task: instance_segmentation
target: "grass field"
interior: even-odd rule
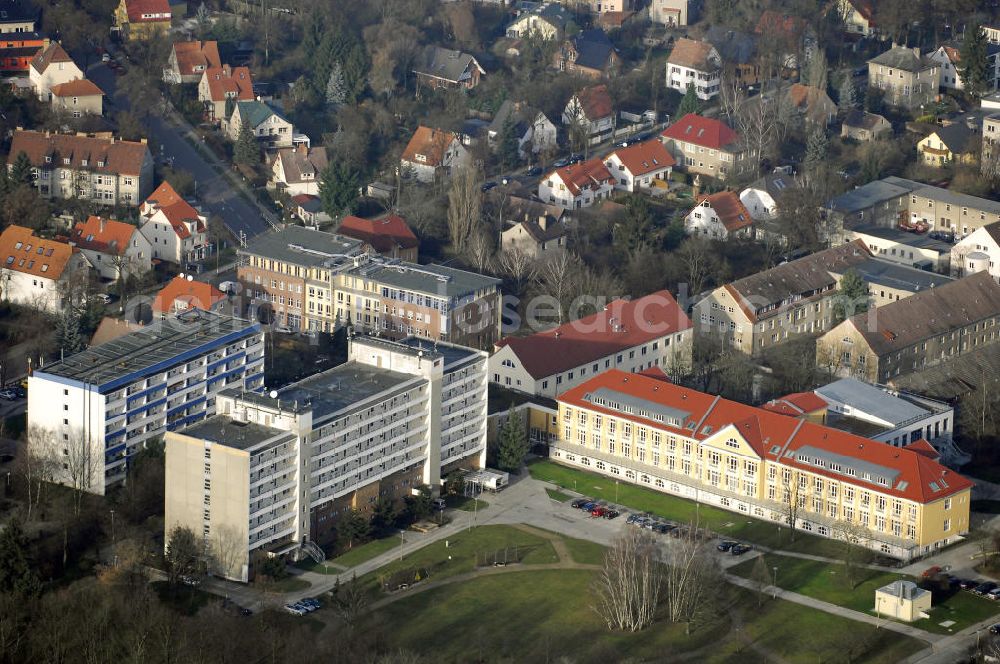
[[[857,586],[852,589],[847,580],[844,567],[840,565],[771,554],[764,555],[767,570],[777,567],[777,582],[779,587],[858,611],[873,614],[875,590],[897,579],[917,580],[906,575],[869,569],[858,569]],[[916,627],[932,632],[945,634],[953,633],[987,618],[1000,612],[1000,605],[962,590],[952,594],[935,596],[929,618],[912,623]],[[733,574],[751,578],[754,561],[749,560],[729,570]],[[951,620],[957,623],[949,628],[943,627],[939,623]]]
[[[578,664],[617,662],[632,658],[639,661],[661,662],[686,653],[692,662],[738,662],[748,664],[765,660],[747,647],[751,640],[767,651],[769,661],[780,658],[792,663],[845,662],[844,653],[851,649],[851,661],[884,664],[896,663],[923,646],[911,638],[782,601],[768,601],[759,609],[752,594],[732,591],[723,608],[712,612],[704,623],[696,624],[688,637],[683,626],[659,620],[651,627],[637,634],[611,632],[592,608],[591,584],[594,572],[582,570],[542,570],[483,577],[406,598],[379,609],[377,621],[389,646],[422,652],[441,664],[509,658],[518,662],[555,661],[563,655]],[[730,621],[729,608],[745,623],[737,631]]]
[[[600,499],[611,501],[637,511],[649,512],[674,521],[685,523],[698,520],[701,525],[729,538],[749,541],[766,547],[829,556],[840,555],[840,544],[799,531],[792,542],[788,529],[775,524],[707,505],[699,505],[692,501],[624,482],[616,484],[614,480],[603,476],[566,467],[551,461],[541,460],[528,466],[532,477]]]
[[[346,568],[350,568],[358,565],[400,545],[400,541],[399,537],[393,536],[375,540],[362,545],[357,546],[334,559],[331,560],[332,563]]]
[[[560,502],[567,502],[571,499],[570,495],[560,491],[546,488],[546,492],[549,498],[555,501]]]
[[[603,563],[606,548],[602,545],[598,544],[594,542],[567,537],[562,537],[563,541],[571,556],[574,562],[584,564],[590,564],[599,565]]]
[[[473,511],[486,509],[490,504],[485,501],[464,496],[449,496],[447,499],[447,507],[469,512]]]

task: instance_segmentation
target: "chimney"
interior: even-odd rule
[[[916,57],[919,58],[921,57],[921,54],[919,46],[915,47],[912,48],[912,49]]]
[[[99,228],[99,232],[103,234],[103,233],[105,229],[105,221],[102,216],[98,216]]]
[[[542,231],[547,230],[547,215],[540,215],[538,218],[538,224]]]

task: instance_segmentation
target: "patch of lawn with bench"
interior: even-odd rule
[[[914,577],[902,574],[862,568],[857,569],[857,586],[852,589],[847,581],[844,565],[770,554],[766,554],[764,558],[768,571],[777,566],[777,583],[779,587],[824,601],[871,615],[874,614],[875,590],[899,579],[917,581]],[[1000,606],[993,602],[964,591],[957,590],[944,593],[936,593],[930,614],[931,618],[913,622],[912,626],[931,632],[945,634],[954,633],[1000,612]],[[733,574],[751,579],[755,560],[749,560],[728,570]],[[951,620],[956,623],[949,628],[942,627],[940,623]]]
[[[697,518],[702,526],[714,531],[727,538],[747,541],[771,548],[828,556],[839,555],[839,543],[798,531],[793,542],[787,527],[739,513],[703,504],[623,481],[619,481],[617,487],[614,479],[565,466],[549,460],[541,460],[528,465],[533,478],[576,491],[584,495],[617,503],[634,511],[647,512],[681,523],[693,522]]]
[[[380,539],[373,540],[364,544],[355,546],[351,549],[336,558],[332,559],[331,563],[347,568],[352,568],[392,549],[400,547],[400,540],[398,534]]]
[[[557,490],[547,488],[545,490],[549,498],[555,501],[560,502],[566,502],[570,501],[572,497],[567,494]]]

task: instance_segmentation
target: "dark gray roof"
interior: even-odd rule
[[[264,443],[271,441],[275,444],[296,439],[292,432],[250,422],[244,422],[225,415],[215,415],[184,428],[180,433],[202,440],[207,440],[228,447],[240,450],[248,450]]]
[[[859,274],[866,283],[873,284],[906,291],[915,292],[941,286],[954,280],[952,277],[872,257],[868,260],[852,266]]]
[[[605,67],[614,47],[604,31],[600,29],[590,29],[581,32],[572,39],[577,53],[575,63],[579,66],[600,70]]]
[[[363,242],[346,236],[323,232],[299,226],[289,225],[276,232],[257,235],[241,253],[260,256],[301,266],[312,267],[324,266],[333,267],[349,262],[348,256],[355,256],[363,253]]]
[[[795,188],[800,186],[794,177],[782,172],[767,174],[750,184],[748,188],[756,189],[765,191],[776,201],[781,194],[789,189]]]
[[[433,46],[426,46],[414,68],[415,72],[436,77],[453,82],[458,82],[467,77],[467,72],[472,68],[481,68],[473,56],[460,51]]]
[[[909,189],[913,193],[920,196],[931,198],[939,202],[949,203],[953,205],[985,211],[1000,215],[1000,202],[961,193],[923,183],[894,176],[884,178],[884,182]]]
[[[917,187],[906,187],[903,183],[891,183],[886,180],[877,180],[866,184],[832,198],[827,204],[827,208],[834,211],[849,214],[870,208],[880,203],[898,198],[908,194]]]
[[[895,597],[900,597],[904,599],[911,600],[915,599],[928,593],[929,591],[920,587],[915,583],[911,581],[901,580],[896,580],[881,588],[879,588],[879,592],[885,593]]]
[[[509,118],[513,121],[519,137],[524,135],[530,122],[534,120],[540,112],[527,104],[522,102],[514,102],[508,99],[503,102],[498,110],[489,126],[489,131],[497,134],[501,133],[505,124]]]
[[[956,122],[947,126],[939,128],[934,132],[950,151],[958,154],[970,151],[973,147],[972,143],[977,134],[963,122]]]
[[[894,227],[879,226],[874,224],[865,224],[851,228],[851,232],[868,235],[879,238],[892,241],[906,246],[937,251],[940,254],[950,253],[952,247],[950,243],[930,238],[928,234],[911,233]]]
[[[501,280],[476,273],[438,265],[420,265],[392,260],[375,260],[358,269],[358,273],[386,285],[406,290],[442,297],[454,298],[473,294],[477,291],[490,288],[498,288]]]
[[[723,61],[732,64],[747,64],[754,58],[756,51],[756,41],[753,35],[739,31],[729,30],[720,26],[713,26],[705,33],[705,39],[715,47]]]
[[[868,61],[869,63],[910,72],[918,72],[938,65],[928,57],[918,55],[913,49],[902,46],[896,46]]]
[[[842,124],[852,127],[857,127],[872,130],[880,121],[888,121],[883,116],[855,109],[850,111]]]

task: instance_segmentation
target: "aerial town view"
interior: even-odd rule
[[[0,664],[764,664],[1000,664],[1000,0],[190,0],[0,0],[0,300]]]

